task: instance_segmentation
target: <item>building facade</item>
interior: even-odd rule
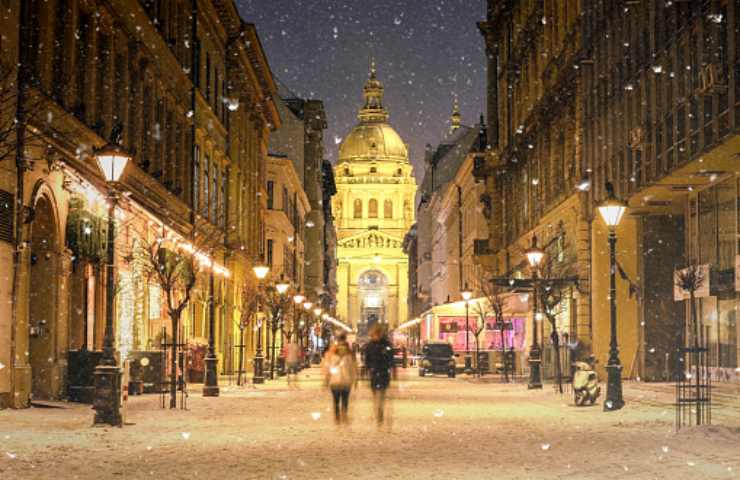
[[[343,140],[339,149],[339,158],[334,170],[337,191],[333,203],[337,235],[337,318],[354,327],[359,337],[365,337],[368,327],[375,323],[386,324],[392,328],[407,320],[408,258],[402,249],[403,237],[414,222],[414,200],[416,185],[405,144],[388,123],[388,113],[383,106],[383,87],[373,67],[363,90],[364,104],[358,115],[359,123]]]
[[[3,68],[11,68],[13,111],[2,111],[2,122],[20,116],[11,137],[2,139],[13,155],[3,160],[0,188],[3,196],[2,225],[8,228],[0,243],[2,271],[8,275],[7,289],[0,291],[3,309],[0,318],[0,396],[0,405],[23,407],[32,399],[73,397],[73,387],[88,388],[80,374],[80,364],[93,362],[102,347],[106,309],[113,309],[116,348],[124,359],[128,353],[160,349],[162,340],[172,337],[160,287],[142,274],[136,260],[139,245],[163,237],[178,239],[202,250],[215,275],[215,333],[220,369],[229,370],[240,317],[242,285],[252,281],[251,264],[262,248],[262,208],[268,131],[281,122],[271,98],[277,93],[254,26],[241,20],[232,1],[95,3],[81,0],[10,2],[13,14],[1,44]],[[134,157],[121,178],[122,199],[116,212],[116,304],[106,306],[104,273],[106,186],[91,153],[109,141],[117,142]],[[183,342],[202,340],[209,335],[208,272],[198,282],[177,338]]]
[[[630,210],[617,229],[617,260],[620,272],[617,285],[618,333],[624,376],[668,380],[676,370],[676,349],[683,336],[687,305],[673,298],[674,271],[695,263],[710,266],[709,295],[700,300],[700,314],[713,368],[718,378],[736,378],[738,343],[734,310],[737,296],[733,279],[738,243],[731,239],[736,231],[730,220],[737,213],[737,181],[731,152],[738,150],[738,28],[737,1],[669,2],[646,0],[637,2],[489,2],[487,21],[480,23],[488,54],[488,112],[490,153],[476,170],[485,183],[493,206],[489,230],[489,254],[480,257],[502,276],[528,275],[522,254],[535,234],[548,254],[553,277],[574,277],[578,280],[566,293],[558,313],[558,331],[575,337],[605,365],[609,347],[608,257],[607,230],[594,208],[606,198],[605,184],[611,181],[620,197],[629,202]]]

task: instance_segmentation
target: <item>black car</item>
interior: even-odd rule
[[[419,375],[424,377],[427,373],[438,374],[447,374],[447,377],[454,378],[456,374],[455,355],[451,345],[447,343],[428,343],[423,346],[422,351],[422,355],[419,367]]]

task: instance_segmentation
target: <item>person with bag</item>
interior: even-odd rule
[[[324,379],[324,383],[330,390],[333,397],[335,417],[335,423],[348,423],[348,414],[349,400],[351,389],[356,386],[358,377],[355,356],[347,341],[346,334],[342,333],[337,337],[337,341],[333,344],[324,357],[322,364],[322,371]]]

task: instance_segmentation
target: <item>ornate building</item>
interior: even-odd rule
[[[0,226],[0,271],[4,272],[0,296],[0,388],[0,406],[27,407],[30,399],[82,398],[92,379],[80,365],[94,365],[103,344],[106,311],[113,311],[116,348],[124,359],[127,353],[157,350],[168,322],[162,289],[143,274],[136,256],[140,242],[166,237],[184,241],[200,233],[211,240],[205,261],[214,271],[214,308],[209,308],[209,274],[201,274],[178,333],[181,342],[208,337],[212,319],[220,370],[230,371],[240,321],[243,285],[252,281],[251,261],[263,251],[265,160],[269,130],[281,124],[275,105],[276,88],[254,26],[241,19],[232,0],[97,2],[81,0],[13,0],[1,22],[4,34],[0,46],[1,89],[0,130],[11,135],[0,135]],[[118,284],[114,305],[105,304],[106,185],[91,153],[115,137],[133,158],[120,180],[122,198],[116,211],[115,264]]]
[[[377,80],[374,64],[363,90],[364,104],[358,115],[359,123],[343,141],[339,150],[339,160],[335,168],[335,179],[337,191],[333,201],[337,233],[337,317],[353,326],[361,337],[365,335],[369,326],[377,322],[387,324],[392,328],[407,320],[408,258],[402,249],[403,237],[415,221],[414,202],[417,187],[408,158],[407,147],[397,133],[388,123],[388,112],[383,106],[383,85]]]
[[[500,276],[528,275],[523,253],[535,234],[561,277],[577,277],[577,285],[565,292],[557,313],[557,330],[575,338],[605,366],[609,345],[609,265],[606,228],[594,208],[606,198],[605,182],[612,182],[618,196],[629,202],[629,211],[617,229],[619,274],[616,297],[619,312],[618,335],[624,375],[646,379],[668,379],[676,369],[676,351],[687,315],[687,302],[674,301],[673,272],[689,264],[707,265],[711,272],[706,296],[699,300],[699,311],[714,373],[720,379],[737,378],[740,329],[736,316],[740,286],[733,281],[737,275],[739,193],[736,154],[740,140],[740,50],[737,45],[740,20],[737,1],[671,2],[657,0],[584,2],[489,0],[486,21],[480,24],[488,55],[488,156],[474,171],[485,183],[491,202],[488,251],[478,258]]]

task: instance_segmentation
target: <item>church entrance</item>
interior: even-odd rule
[[[383,324],[387,323],[386,315],[388,279],[382,272],[375,270],[370,270],[362,274],[359,279],[358,285],[360,301],[361,315],[360,321],[358,324],[358,337],[362,338],[366,337],[370,328],[377,323]]]

